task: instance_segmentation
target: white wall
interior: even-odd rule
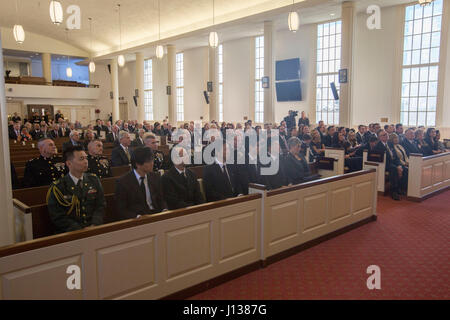
[[[123,97],[125,99],[122,101],[128,101],[128,118],[131,120],[137,120],[137,108],[134,103],[133,97],[135,93],[136,85],[136,62],[134,61],[132,62],[127,62],[124,67],[119,67],[119,98]]]
[[[305,111],[311,118],[315,117],[315,108],[313,96],[315,91],[314,87],[315,83],[314,77],[315,73],[315,69],[316,25],[307,25],[300,28],[295,34],[287,30],[276,33],[274,50],[275,54],[275,61],[296,58],[300,58],[301,87],[302,93],[302,101],[296,102],[277,102],[275,87],[273,92],[275,104],[274,108],[275,112],[275,121],[279,123],[287,115],[289,110]]]
[[[167,54],[161,59],[153,58],[153,97],[154,99],[153,103],[154,111],[154,120],[162,120],[168,118],[168,104],[169,100],[166,91],[166,87],[168,84],[168,63]]]
[[[99,118],[106,120],[109,113],[112,113],[112,100],[110,99],[111,83],[111,76],[108,70],[107,64],[96,64],[96,69],[95,73],[90,75],[91,78],[90,81],[93,84],[99,85],[100,92],[99,97],[97,101],[97,106],[101,111]]]
[[[208,47],[201,47],[191,50],[184,51],[184,117],[185,121],[198,120],[203,116],[206,103],[203,92],[207,89],[208,73],[208,56],[209,54]]]
[[[253,104],[254,88],[254,80],[255,74],[252,59],[254,55],[254,38],[245,38],[237,40],[223,43],[223,58],[224,68],[223,73],[224,89],[224,121],[229,122],[227,121],[243,122],[244,116],[254,120],[254,114],[250,114],[251,104]]]
[[[352,123],[355,125],[372,122],[381,122],[381,118],[388,118],[388,122],[391,123],[399,121],[399,116],[396,111],[401,101],[397,101],[395,91],[400,86],[396,82],[402,80],[394,76],[399,67],[401,57],[396,54],[401,40],[402,28],[402,23],[398,13],[403,11],[398,7],[385,8],[381,12],[381,30],[369,30],[366,26],[367,14],[357,14],[354,47],[354,53],[352,101],[353,112]]]

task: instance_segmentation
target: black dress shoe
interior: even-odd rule
[[[392,194],[392,198],[395,200],[399,201],[400,199],[399,195],[397,194],[399,193],[393,192]]]

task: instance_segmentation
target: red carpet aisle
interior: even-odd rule
[[[378,201],[378,220],[368,224],[257,271],[253,272],[192,297],[190,299],[450,299],[450,190],[421,203],[416,203],[405,201],[398,202],[386,197],[380,197]],[[368,290],[365,282],[369,276],[366,272],[368,265],[378,265],[381,269],[381,290]]]

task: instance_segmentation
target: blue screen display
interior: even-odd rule
[[[300,81],[296,80],[298,81],[281,82],[277,82],[276,85],[277,102],[297,101],[301,101],[302,99],[301,89],[301,85]]]
[[[276,61],[276,81],[287,80],[295,80],[300,79],[300,61],[299,57],[294,59]]]

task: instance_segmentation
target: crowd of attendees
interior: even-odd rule
[[[80,180],[89,182],[90,187],[102,197],[101,185],[96,179],[111,176],[110,167],[131,165],[134,169],[117,181],[116,193],[120,217],[124,219],[157,212],[167,209],[176,209],[201,203],[220,200],[249,193],[249,183],[265,184],[268,189],[297,184],[319,178],[318,174],[312,174],[310,164],[324,157],[326,147],[345,149],[345,172],[362,170],[363,150],[386,153],[386,170],[389,174],[391,196],[398,201],[399,195],[406,194],[409,155],[413,153],[429,156],[447,151],[437,130],[423,127],[403,129],[402,124],[381,126],[377,123],[362,125],[355,129],[331,125],[327,126],[321,120],[317,126],[310,126],[308,118],[303,112],[297,124],[293,111],[279,124],[253,125],[252,120],[238,124],[212,121],[203,125],[202,134],[211,129],[218,129],[225,138],[228,130],[241,133],[254,129],[259,141],[266,138],[268,158],[277,163],[278,171],[268,175],[261,174],[261,170],[270,166],[259,158],[259,143],[251,143],[248,137],[243,138],[245,163],[237,163],[238,151],[236,137],[231,141],[223,140],[223,148],[214,154],[214,163],[203,167],[203,183],[205,199],[202,198],[195,174],[188,169],[191,163],[187,161],[174,165],[169,157],[158,150],[158,136],[165,136],[175,144],[180,143],[182,139],[175,141],[171,138],[177,128],[171,126],[167,120],[153,123],[146,121],[139,123],[135,120],[110,122],[98,119],[95,126],[89,125],[83,128],[79,122],[72,123],[66,120],[59,111],[54,121],[34,115],[31,119],[22,121],[16,115],[10,124],[9,133],[11,139],[19,141],[36,140],[41,157],[27,161],[24,177],[24,187],[51,185],[49,208],[53,210],[54,221],[58,221],[66,210],[60,206],[64,199],[58,198],[65,192],[70,193]],[[91,218],[82,220],[77,212],[76,225],[85,227],[91,224],[98,224],[97,209],[80,213]],[[192,121],[180,125],[179,129],[184,129],[192,135],[192,149],[194,149],[194,131],[200,128]],[[63,145],[63,158],[59,157],[53,140],[60,137],[70,137]],[[110,157],[103,156],[103,140],[115,144]],[[188,151],[176,145],[173,149],[179,156],[185,156]],[[234,162],[227,164],[227,156],[232,148],[234,152]],[[86,198],[81,195],[85,190],[80,188],[80,202],[94,199],[92,194]],[[58,227],[61,231],[74,229],[62,223]],[[166,171],[162,178],[156,173],[162,169]],[[103,199],[89,205],[93,206],[100,205]],[[278,128],[278,138],[273,134]],[[131,134],[135,134],[135,138],[131,140]],[[88,173],[89,177],[83,178]]]

